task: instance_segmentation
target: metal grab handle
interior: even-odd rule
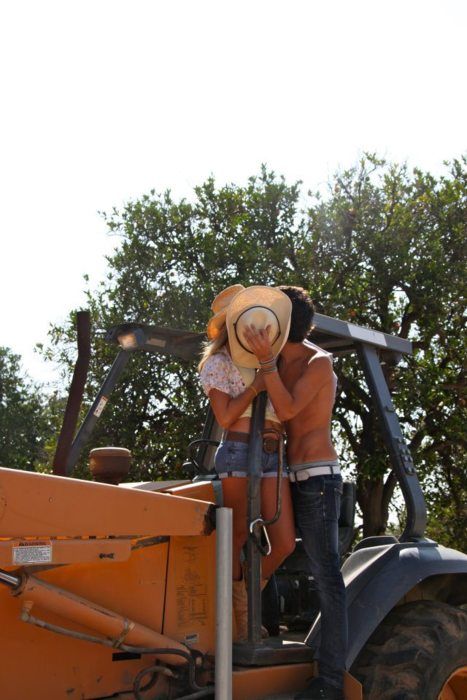
[[[250,535],[254,541],[257,547],[261,554],[265,556],[269,556],[272,552],[272,548],[267,530],[261,517],[250,523]],[[266,546],[262,545],[260,537],[253,529],[258,525],[261,527],[266,541]]]
[[[200,473],[202,469],[202,465],[198,461],[198,453],[195,458],[194,453],[195,449],[200,447],[202,445],[217,447],[220,444],[218,440],[214,440],[206,438],[199,438],[201,439],[196,439],[189,443],[187,450],[188,457],[191,462],[194,466],[196,470]]]
[[[283,433],[275,429],[268,429],[263,432],[268,433],[272,432],[278,435],[278,455],[279,459],[278,470],[276,480],[276,511],[273,517],[268,520],[263,520],[262,524],[265,526],[275,523],[280,517],[282,504],[281,499],[281,483],[283,475],[283,461],[284,439]]]
[[[283,433],[278,430],[271,428],[267,428],[262,435],[267,434],[274,433],[278,435],[278,451],[279,461],[276,482],[277,486],[276,491],[276,509],[272,519],[265,520],[260,517],[251,522],[249,526],[250,535],[261,553],[266,556],[270,555],[272,549],[266,527],[274,523],[280,518],[282,502],[281,495],[281,483],[283,475],[283,460],[284,438]],[[263,528],[266,541],[266,548],[262,544],[259,535],[254,529],[259,526]]]

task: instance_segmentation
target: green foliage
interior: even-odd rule
[[[33,471],[47,460],[45,449],[46,440],[50,432],[50,425],[45,410],[44,401],[37,387],[33,385],[22,375],[19,356],[14,354],[8,348],[0,347],[0,465],[7,467]]]
[[[465,304],[466,178],[465,160],[451,162],[446,175],[439,178],[367,155],[353,168],[334,176],[325,195],[301,192],[301,183],[289,184],[264,167],[244,185],[217,186],[213,178],[196,188],[192,201],[175,201],[169,191],[159,196],[154,191],[105,216],[112,234],[118,236],[121,243],[109,260],[109,274],[96,291],[87,292],[95,328],[104,329],[127,320],[199,331],[205,328],[213,296],[229,284],[295,284],[309,289],[320,312],[413,340],[415,354],[397,367],[385,366],[386,375],[427,494],[430,511],[430,533],[445,542],[466,548],[466,468],[462,443],[465,408],[463,375]],[[153,356],[134,357],[93,438],[93,446],[112,443],[131,448],[134,454],[133,478],[180,476],[187,443],[201,432],[206,402],[200,391],[194,366]],[[347,357],[338,360],[339,391],[334,422],[345,460],[356,475],[364,535],[383,533],[387,526],[389,506],[396,482],[377,428],[376,414],[355,358]],[[87,397],[90,401],[116,353],[96,335]],[[69,326],[52,328],[50,354],[70,368],[73,355],[74,329],[71,317]]]

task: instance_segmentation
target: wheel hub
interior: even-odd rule
[[[438,697],[438,700],[462,700],[463,698],[467,698],[467,666],[463,666],[455,670],[447,680],[442,689]]]

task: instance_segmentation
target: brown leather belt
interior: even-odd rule
[[[238,432],[234,431],[226,431],[224,434],[224,440],[228,440],[233,441],[240,442],[248,444],[251,436],[247,433]],[[279,439],[272,437],[263,437],[263,449],[267,454],[272,454],[278,451],[279,447]]]

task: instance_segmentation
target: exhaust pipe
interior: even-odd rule
[[[90,359],[90,311],[77,311],[77,320],[78,356],[75,367],[61,429],[53,462],[53,474],[62,476],[66,476],[66,465],[75,432],[87,377]]]

